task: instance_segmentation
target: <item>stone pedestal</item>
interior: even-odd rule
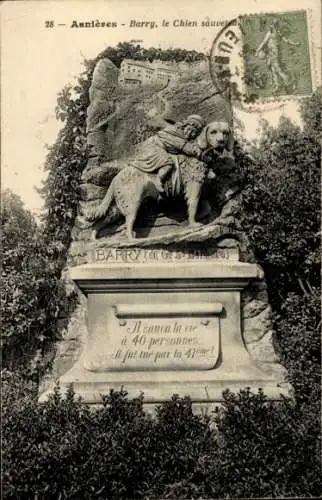
[[[253,362],[245,346],[242,329],[241,310],[241,293],[251,280],[259,280],[263,278],[262,270],[255,264],[244,263],[234,259],[214,259],[189,262],[170,261],[159,263],[91,263],[71,268],[71,276],[88,299],[88,341],[80,360],[59,380],[63,389],[72,384],[75,391],[89,404],[99,404],[101,400],[100,394],[108,394],[110,389],[119,390],[123,387],[132,398],[143,392],[145,404],[155,404],[168,399],[175,393],[181,396],[189,395],[195,404],[219,403],[222,399],[222,391],[227,388],[236,391],[246,386],[256,391],[260,386],[271,399],[279,399],[282,390],[274,376],[266,373]]]

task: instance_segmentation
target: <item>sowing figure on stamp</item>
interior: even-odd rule
[[[271,74],[273,87],[275,91],[279,90],[281,82],[284,87],[288,87],[292,83],[290,78],[281,66],[280,43],[283,41],[292,46],[298,46],[298,43],[290,41],[287,37],[283,36],[278,27],[278,22],[275,20],[271,25],[264,38],[258,47],[255,53],[256,56],[262,59],[266,58],[267,67]]]
[[[207,177],[214,178],[215,174],[208,168],[224,150],[231,152],[233,144],[233,138],[228,122],[212,122],[204,127],[194,143],[190,143],[186,136],[194,135],[197,127],[193,125],[188,127],[186,122],[167,127],[157,134],[157,140],[153,137],[142,143],[142,153],[136,158],[132,160],[114,177],[102,202],[87,218],[92,221],[96,221],[94,225],[93,235],[94,239],[100,230],[111,223],[109,215],[109,209],[113,201],[126,220],[126,235],[131,240],[134,236],[133,228],[138,211],[143,201],[148,198],[159,199],[162,194],[171,197],[182,196],[186,199],[188,212],[189,227],[199,225],[196,221],[198,207],[203,185]],[[179,151],[175,154],[167,152],[161,145],[163,141],[169,149]],[[145,169],[143,158],[149,159],[148,165]],[[180,135],[186,126],[186,134],[184,139]],[[198,122],[202,124],[202,119],[198,116]],[[195,121],[198,115],[193,115]],[[153,143],[157,146],[152,149]]]

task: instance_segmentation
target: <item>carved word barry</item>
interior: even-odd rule
[[[237,253],[237,249],[233,248],[201,249],[192,249],[185,251],[176,251],[164,249],[127,248],[97,248],[92,253],[91,260],[95,262],[124,263],[147,263],[151,262],[166,263],[195,260],[222,259],[238,259]]]

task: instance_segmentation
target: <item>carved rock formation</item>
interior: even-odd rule
[[[233,162],[226,160],[218,168],[216,180],[206,186],[207,196],[212,204],[212,211],[206,220],[207,224],[196,229],[189,229],[182,217],[170,218],[165,209],[155,217],[149,218],[149,212],[144,213],[138,224],[144,229],[149,228],[148,234],[143,231],[140,238],[133,242],[126,239],[120,226],[115,226],[96,242],[90,241],[90,224],[84,223],[84,215],[100,203],[116,173],[126,165],[128,157],[135,152],[136,144],[152,135],[165,124],[165,120],[178,121],[193,113],[198,113],[208,122],[228,117],[228,104],[215,93],[208,73],[194,75],[188,80],[179,81],[165,88],[135,89],[126,92],[117,87],[118,69],[107,59],[102,59],[96,66],[90,91],[90,103],[87,120],[88,144],[92,146],[91,157],[81,177],[79,215],[76,220],[69,255],[69,265],[73,266],[90,262],[91,256],[97,249],[120,248],[134,248],[165,249],[170,252],[179,250],[184,254],[191,245],[199,245],[205,248],[216,246],[221,249],[239,249],[239,260],[246,262],[256,262],[246,236],[243,232],[240,223],[241,197],[239,191],[239,179]],[[244,343],[253,360],[269,371],[281,370],[273,345],[273,331],[265,281],[261,280],[249,285],[242,294],[241,317]],[[83,318],[84,309],[77,309],[71,319],[71,336],[69,352],[82,341],[85,328],[80,328],[78,335],[73,325]],[[75,348],[76,356],[79,351]]]

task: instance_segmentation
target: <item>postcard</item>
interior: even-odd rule
[[[75,0],[19,1],[1,2],[1,119],[3,299],[4,449],[3,498],[252,498],[315,497],[320,494],[318,440],[320,400],[319,300],[321,119],[321,5],[319,0],[240,0],[234,3],[223,0]]]

